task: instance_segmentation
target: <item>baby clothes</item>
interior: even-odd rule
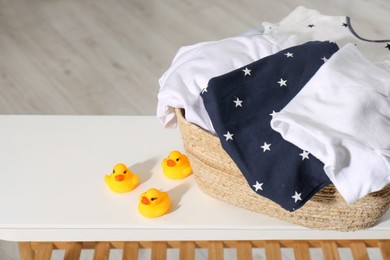
[[[207,87],[201,95],[212,122],[223,147],[240,169],[252,189],[259,194],[272,200],[287,210],[293,211],[299,208],[317,192],[322,188],[331,183],[323,169],[323,165],[320,161],[294,145],[286,141],[270,127],[270,119],[279,111],[294,97],[316,72],[338,49],[336,44],[328,42],[309,42],[302,45],[289,48],[247,65],[224,75],[211,79]]]
[[[348,44],[335,54],[319,70],[293,100],[272,119],[271,124],[273,129],[281,133],[284,138],[302,149],[306,150],[323,162],[325,171],[347,203],[352,203],[370,193],[381,189],[390,182],[390,73],[377,67],[365,58],[353,44]]]
[[[365,57],[379,66],[390,71],[390,66],[383,61],[390,60],[390,40],[371,40],[365,39],[357,34],[352,27],[351,20],[349,17],[341,16],[326,16],[315,10],[308,9],[302,6],[298,7],[280,22],[275,24],[268,22],[263,22],[264,34],[293,34],[298,35],[301,43],[314,40],[325,41],[329,40],[334,41],[341,47],[349,43],[355,44]]]
[[[209,80],[213,77],[221,75],[266,56],[273,54],[283,49],[296,45],[298,40],[295,36],[273,35],[264,36],[259,34],[249,36],[240,36],[228,38],[218,41],[205,42],[180,48],[173,61],[171,66],[159,80],[160,88],[158,96],[157,116],[165,127],[176,127],[177,122],[175,117],[174,108],[184,108],[187,120],[213,133],[215,132],[209,118],[199,94],[206,87]]]

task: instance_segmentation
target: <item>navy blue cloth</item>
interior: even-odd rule
[[[277,203],[288,211],[293,211],[301,207],[318,191],[331,183],[323,168],[323,163],[311,155],[283,139],[280,134],[273,130],[270,125],[271,117],[287,105],[317,71],[339,48],[335,43],[315,41],[292,47],[266,57],[226,74],[211,79],[201,94],[204,104],[223,147],[240,169],[252,189],[259,194]]]

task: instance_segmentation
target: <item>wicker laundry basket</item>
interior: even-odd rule
[[[316,194],[303,206],[299,209],[293,212],[287,211],[274,202],[255,193],[249,186],[238,168],[221,146],[218,138],[199,127],[186,121],[184,115],[184,110],[176,108],[176,113],[184,145],[185,150],[191,162],[196,182],[202,191],[216,198],[238,206],[310,228],[324,230],[350,231],[368,228],[376,224],[381,217],[386,213],[390,206],[390,184],[380,191],[368,195],[351,205],[346,204],[344,200],[333,185],[329,185]]]

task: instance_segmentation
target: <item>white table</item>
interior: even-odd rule
[[[162,159],[175,149],[184,151],[178,129],[163,129],[155,117],[97,116],[0,116],[0,239],[14,241],[179,241],[262,240],[390,240],[390,213],[389,211],[375,227],[357,232],[337,232],[312,230],[233,206],[215,199],[201,192],[197,186],[192,176],[180,181],[171,180],[163,176],[160,164]],[[137,212],[138,196],[152,186],[168,192],[172,201],[172,208],[169,213],[159,218],[149,219],[143,217]],[[140,175],[140,185],[134,190],[125,194],[115,194],[104,184],[104,175],[110,173],[114,165],[119,162],[127,164],[132,171]]]

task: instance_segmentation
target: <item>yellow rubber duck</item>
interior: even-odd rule
[[[138,207],[139,212],[145,217],[152,218],[158,217],[163,215],[168,212],[168,211],[170,207],[170,200],[167,192],[162,192],[158,190],[155,188],[151,188],[145,192],[140,195]]]
[[[163,172],[165,176],[171,179],[182,179],[188,176],[192,173],[192,169],[190,163],[190,162],[187,156],[178,151],[173,151],[169,154],[168,158],[163,159],[162,164]]]
[[[131,172],[126,165],[119,163],[121,164],[116,164],[113,169],[113,172],[109,175],[105,175],[105,181],[112,191],[119,193],[129,192],[135,188],[139,182],[139,176]]]

